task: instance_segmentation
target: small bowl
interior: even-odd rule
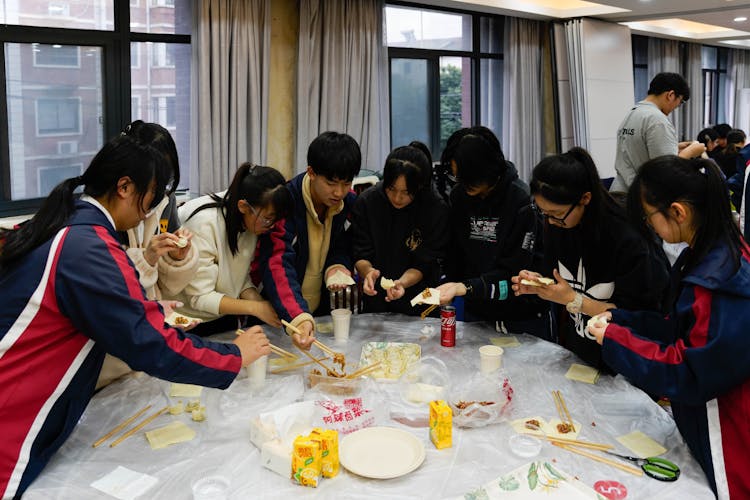
[[[217,475],[213,475],[205,477],[193,482],[192,486],[193,496],[194,500],[225,500],[229,498],[229,491],[230,481],[228,477]]]
[[[542,441],[538,438],[530,435],[520,434],[515,434],[509,438],[508,442],[511,450],[514,454],[522,458],[531,458],[536,456],[540,453],[542,446]]]

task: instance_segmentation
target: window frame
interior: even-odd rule
[[[472,50],[468,51],[456,50],[445,50],[398,47],[387,47],[388,53],[388,74],[389,96],[392,95],[392,59],[411,59],[426,60],[428,68],[428,97],[431,107],[429,111],[431,143],[427,145],[432,153],[434,162],[438,160],[443,151],[440,142],[440,57],[468,58],[470,62],[471,94],[471,126],[480,125],[481,105],[480,93],[481,87],[481,62],[484,58],[504,61],[504,48],[502,53],[481,52],[481,18],[485,17],[497,19],[504,24],[504,16],[495,14],[452,8],[398,1],[387,1],[384,8],[388,6],[413,8],[423,10],[437,11],[471,16],[472,34]],[[389,133],[393,138],[392,107],[392,96],[389,101]],[[391,144],[391,147],[400,146]]]
[[[34,97],[35,121],[35,130],[37,138],[75,136],[81,135],[82,111],[82,99],[80,96],[60,97],[55,97],[46,96],[42,97]],[[40,101],[77,101],[77,118],[76,120],[77,126],[76,130],[47,132],[47,131],[42,132],[40,129],[40,116],[39,107]]]
[[[131,42],[150,42],[174,44],[191,44],[191,34],[153,33],[130,31],[130,14],[131,2],[113,0],[113,30],[94,30],[71,28],[55,28],[24,25],[4,25],[0,31],[0,118],[3,123],[9,123],[7,96],[5,43],[30,44],[34,43],[97,46],[102,50],[101,80],[103,97],[100,121],[103,127],[102,133],[105,140],[115,136],[131,119]],[[5,132],[0,134],[0,218],[33,213],[42,205],[44,197],[18,200],[11,200],[10,163],[10,139],[7,126]]]

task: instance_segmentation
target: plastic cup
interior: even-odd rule
[[[331,315],[333,323],[333,332],[336,343],[346,343],[349,337],[350,324],[352,312],[348,309],[343,308],[339,309],[335,309],[331,311]]]
[[[486,374],[492,373],[501,368],[502,364],[503,349],[494,345],[486,345],[479,348],[480,358],[480,369],[481,373]]]
[[[252,388],[261,388],[265,383],[268,360],[268,356],[264,355],[248,365],[247,367],[247,371],[249,383]]]
[[[227,477],[216,475],[201,478],[192,484],[193,498],[195,500],[225,500],[229,498],[229,491],[230,481]]]

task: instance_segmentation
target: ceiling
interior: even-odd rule
[[[431,5],[547,20],[559,20],[577,17],[587,17],[628,24],[634,33],[678,39],[712,45],[750,47],[750,1],[734,0],[599,0],[593,1],[571,0],[428,0],[414,2],[420,4]],[[734,21],[743,17],[747,19]]]

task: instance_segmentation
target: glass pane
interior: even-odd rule
[[[472,51],[472,22],[471,15],[440,12],[414,8],[386,6],[386,28],[387,46],[392,47],[401,47],[431,49],[450,51]]]
[[[703,113],[704,119],[704,123],[714,123],[713,118],[711,112],[712,98],[713,88],[713,73],[709,71],[703,70],[703,77],[704,105]],[[721,123],[720,121],[715,123]]]
[[[470,58],[447,57],[440,57],[440,136],[439,151],[442,152],[451,134],[462,127],[471,126],[471,63]]]
[[[716,91],[716,100],[717,104],[716,109],[716,123],[726,123],[726,91],[728,87],[727,76],[725,73],[718,73],[718,85]]]
[[[717,47],[702,46],[702,69],[717,69]]]
[[[503,42],[503,18],[493,17],[480,17],[480,53],[502,54]]]
[[[190,123],[191,46],[187,44],[141,42],[132,42],[131,47],[131,119],[158,123],[168,129],[176,143],[180,164],[180,188],[188,188],[190,176],[190,143],[189,139]]]
[[[503,86],[503,61],[499,59],[481,59],[480,64],[480,124],[485,126],[492,130],[498,137],[502,137]]]
[[[391,59],[391,146],[395,147],[407,144],[413,140],[419,140],[428,145],[432,144],[429,121],[430,110],[429,105],[428,65],[425,59]]]
[[[68,28],[98,30],[113,30],[114,9],[112,0],[0,0],[0,24],[62,28]]]
[[[9,124],[11,200],[18,200],[43,197],[61,180],[80,174],[103,144],[102,108],[103,104],[102,75],[102,48],[92,46],[68,46],[55,57],[55,45],[5,43],[7,103]],[[50,64],[37,64],[40,60]],[[76,55],[74,66],[72,53]]]
[[[632,42],[633,64],[636,65],[648,65],[648,38],[643,36],[633,35],[631,40]]]
[[[634,98],[636,103],[644,99],[647,95],[649,86],[648,71],[647,67],[635,67],[634,70]]]
[[[130,0],[130,27],[132,32],[168,34],[190,34],[192,30],[192,2],[188,0]]]

